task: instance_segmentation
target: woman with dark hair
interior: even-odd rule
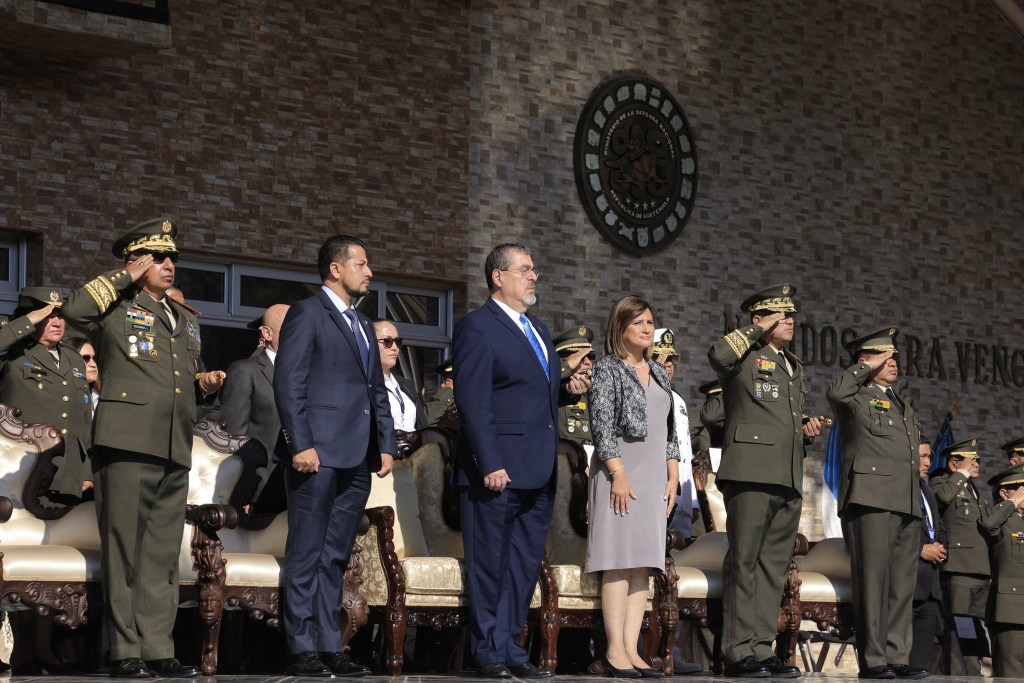
[[[96,406],[99,399],[100,389],[100,382],[95,350],[91,343],[85,337],[71,337],[64,343],[80,353],[85,363],[85,378],[90,388],[90,404],[93,415],[95,414]]]
[[[670,383],[665,368],[649,359],[655,328],[653,309],[648,302],[638,296],[627,296],[614,303],[608,319],[605,355],[594,366],[590,399],[591,421],[596,456],[590,469],[589,522],[586,572],[602,571],[601,601],[608,646],[605,666],[611,676],[632,678],[664,676],[650,668],[636,650],[647,599],[649,578],[653,570],[664,570],[666,523],[677,493],[679,452]]]

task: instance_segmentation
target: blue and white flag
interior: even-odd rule
[[[831,428],[825,458],[823,472],[823,480],[819,499],[822,518],[823,537],[828,538],[842,536],[841,522],[838,513],[838,500],[839,486],[842,464],[840,449],[840,433],[838,420],[834,422]]]
[[[943,451],[954,443],[953,431],[951,425],[954,413],[948,412],[932,446],[932,456],[931,465],[928,474],[945,471],[947,466],[947,458],[943,455]]]

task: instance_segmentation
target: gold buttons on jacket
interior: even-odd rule
[[[122,398],[126,398],[127,397],[127,393],[126,392],[122,392],[121,395]]]
[[[68,413],[64,412],[66,413],[62,413],[61,417],[65,419],[69,418],[68,417]]]
[[[68,402],[69,401],[69,397],[65,395],[65,396],[62,397],[62,399],[64,402]]]
[[[182,393],[181,392],[181,389],[177,387],[175,389],[175,393],[178,394]]]

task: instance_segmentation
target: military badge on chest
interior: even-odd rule
[[[154,328],[156,320],[154,314],[142,309],[132,307],[126,313],[127,332],[126,337],[127,351],[129,358],[149,358],[156,359],[158,355],[156,346]]]
[[[760,357],[754,359],[755,366],[754,389],[754,398],[757,400],[770,401],[777,400],[779,397],[780,383],[775,379],[775,375],[777,368],[777,362]]]

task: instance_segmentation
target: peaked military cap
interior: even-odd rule
[[[870,333],[857,338],[847,343],[846,348],[850,353],[855,355],[862,352],[881,353],[892,351],[898,353],[895,346],[895,337],[898,333],[898,328],[892,327],[887,327]]]
[[[443,375],[450,375],[453,371],[453,358],[448,358],[436,367],[436,372]]]
[[[593,346],[594,332],[587,326],[580,324],[560,332],[553,340],[556,351],[560,354],[571,354],[581,350],[587,349],[592,350]]]
[[[1015,488],[1024,483],[1024,462],[1007,468],[993,476],[986,482],[993,488],[1013,487]]]
[[[60,289],[55,287],[25,287],[19,292],[18,308],[28,311],[35,310],[47,305],[52,305],[56,308],[62,307],[64,298]]]
[[[788,283],[783,283],[770,286],[746,298],[741,305],[741,311],[748,313],[766,311],[772,313],[795,313],[797,309],[792,298],[797,289]]]
[[[1024,437],[1021,437],[1006,443],[1001,446],[1001,449],[1005,451],[1009,458],[1015,454],[1024,454]]]
[[[177,253],[178,249],[174,240],[177,234],[177,227],[171,219],[165,218],[155,218],[136,225],[124,235],[114,242],[112,249],[113,255],[118,258],[126,258],[130,253],[138,251],[150,251],[158,253]]]
[[[972,438],[952,445],[943,450],[942,455],[949,457],[970,458],[979,459],[979,455],[977,447],[977,438]]]
[[[664,355],[673,358],[678,358],[678,353],[674,344],[674,332],[668,328],[655,329],[653,346],[651,350],[652,354],[657,356]]]
[[[699,392],[703,395],[708,396],[722,392],[722,388],[719,380],[716,379],[699,385]]]
[[[259,330],[259,328],[263,326],[263,315],[253,320],[246,324],[246,327],[251,330]]]

